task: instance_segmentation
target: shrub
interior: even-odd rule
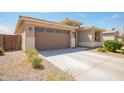
[[[98,48],[97,51],[102,52],[106,52],[108,51],[104,48]]]
[[[37,50],[33,48],[30,48],[26,50],[26,54],[29,56],[35,55],[39,55],[38,54]]]
[[[123,51],[122,49],[121,54],[124,55],[124,50]]]
[[[40,58],[38,55],[38,54],[37,50],[33,48],[30,48],[26,50],[26,53],[28,61],[31,62],[31,63],[34,69],[35,68],[39,68],[42,60]]]
[[[49,73],[49,74],[47,78],[48,81],[70,81],[74,80],[72,74],[71,74],[68,72],[64,72],[58,73],[53,72]]]
[[[4,50],[1,46],[0,49],[0,56],[4,55]]]
[[[124,43],[121,41],[116,42],[118,43],[117,49],[119,50],[123,47]]]
[[[114,52],[118,49],[121,49],[123,45],[123,43],[116,40],[108,40],[104,41],[103,45],[105,49],[107,49],[109,51]]]
[[[34,55],[30,58],[30,62],[32,63],[33,68],[39,68],[41,63],[41,59],[39,57],[35,55]]]

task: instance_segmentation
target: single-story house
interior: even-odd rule
[[[54,22],[40,19],[30,17],[20,16],[18,22],[16,26],[15,34],[23,36],[22,37],[22,49],[25,50],[28,48],[35,48],[38,50],[45,50],[54,49],[67,48],[71,48],[80,46],[87,47],[96,47],[100,46],[102,39],[102,34],[104,30],[104,29],[93,27],[81,27],[81,23],[67,18],[62,21],[58,22]]]
[[[118,31],[110,30],[105,30],[103,33],[103,40],[117,40],[119,35],[119,32]]]
[[[124,41],[124,34],[120,34],[118,37],[117,35],[117,39],[120,41]]]

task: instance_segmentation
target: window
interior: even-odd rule
[[[99,32],[95,32],[95,40],[96,42],[100,42],[100,33]]]
[[[95,41],[97,41],[97,32],[95,32]]]
[[[38,27],[37,28],[36,26],[35,31],[40,32],[44,32],[44,28]]]
[[[47,29],[47,32],[51,32],[51,33],[56,31],[54,30],[49,29],[48,31]]]

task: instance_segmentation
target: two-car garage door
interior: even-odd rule
[[[61,31],[48,29],[44,29],[39,27],[36,27],[35,30],[35,47],[39,50],[48,50],[53,49],[68,48],[69,46],[69,32],[65,31]]]

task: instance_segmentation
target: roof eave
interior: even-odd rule
[[[60,24],[56,22],[49,21],[40,19],[29,17],[20,16],[22,17],[20,18],[27,21],[30,20],[28,21],[41,22],[50,23],[51,24],[60,26],[72,28],[76,28],[78,27],[69,26],[61,24]]]
[[[69,28],[73,29],[77,29],[78,27],[69,26],[60,24],[55,22],[44,20],[30,17],[20,16],[19,15],[19,19],[16,25],[15,31],[15,35],[17,32],[21,22],[23,21],[27,21],[38,22],[43,22],[48,24],[60,26]]]
[[[80,28],[79,30],[91,30],[91,31],[94,31],[94,29],[103,32],[105,31],[105,29],[97,28],[96,27],[88,27],[88,28],[85,28],[85,27]],[[92,29],[93,29],[93,30]]]

